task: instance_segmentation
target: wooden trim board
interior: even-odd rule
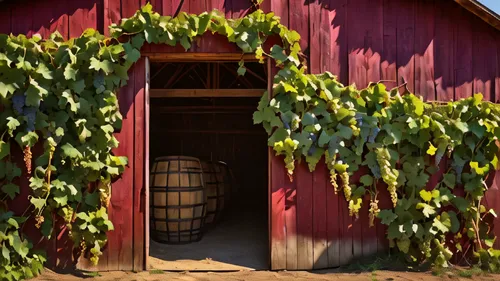
[[[142,55],[149,57],[150,61],[155,62],[199,62],[208,61],[213,62],[217,61],[224,62],[237,62],[241,60],[250,61],[258,61],[253,54],[231,53],[152,53],[144,52]]]
[[[261,97],[265,91],[265,89],[150,89],[150,98],[162,98],[185,97]]]

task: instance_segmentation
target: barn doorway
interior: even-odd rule
[[[267,135],[261,127],[253,124],[252,116],[263,93],[268,86],[268,65],[255,62],[245,62],[246,74],[238,77],[238,61],[152,61],[149,65],[149,88],[150,105],[149,134],[150,204],[148,269],[184,271],[220,271],[269,269],[268,198],[268,158]],[[202,180],[206,198],[202,216],[200,185]],[[198,178],[197,160],[204,179]],[[182,190],[186,186],[190,189],[189,195]]]

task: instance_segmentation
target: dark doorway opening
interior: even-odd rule
[[[224,208],[219,212],[216,220],[203,226],[203,235],[200,241],[182,244],[164,244],[150,239],[150,255],[148,269],[175,270],[222,270],[269,269],[268,206],[268,158],[267,135],[261,127],[253,124],[252,115],[267,85],[266,65],[246,62],[246,76],[237,76],[238,62],[190,62],[186,63],[152,62],[150,68],[150,118],[149,147],[150,171],[156,158],[167,156],[184,156],[195,157],[203,161],[223,161],[231,171],[230,191],[225,194]],[[154,228],[154,221],[150,220],[150,229]]]

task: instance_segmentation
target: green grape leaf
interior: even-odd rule
[[[12,201],[15,197],[17,193],[18,194],[20,193],[20,189],[18,185],[12,183],[8,183],[1,186],[1,188],[2,192],[6,193],[10,198]]]
[[[449,174],[444,174],[443,179],[444,177],[443,182],[450,188],[454,188],[456,183],[456,175],[455,175],[451,173],[447,173]]]
[[[30,200],[31,204],[33,204],[36,209],[41,211],[44,207],[46,204],[46,199],[44,198],[38,198],[32,197]]]
[[[422,209],[422,213],[423,213],[425,217],[429,218],[432,215],[436,213],[435,208],[428,204],[424,203],[419,203],[416,205],[416,209]]]
[[[0,140],[0,160],[1,160],[6,156],[10,154],[10,144]]]
[[[373,183],[373,177],[370,175],[364,175],[360,178],[360,182],[365,186],[371,186]]]
[[[391,211],[393,210],[382,210],[378,213],[377,217],[380,219],[382,224],[389,225],[394,221],[395,221],[398,216]]]
[[[65,159],[65,157],[74,158],[82,158],[83,156],[80,152],[69,143],[67,143],[63,145],[62,144],[61,148],[63,152],[62,154]]]

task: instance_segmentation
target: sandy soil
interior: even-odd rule
[[[180,272],[182,273],[168,272],[142,272],[138,273],[124,272],[108,272],[100,273],[99,276],[79,276],[59,274],[47,270],[42,276],[33,280],[56,281],[90,280],[107,281],[158,281],[162,280],[197,281],[244,281],[249,280],[261,281],[316,280],[369,281],[434,281],[453,280],[459,281],[480,280],[491,281],[500,280],[500,275],[478,276],[471,278],[460,277],[455,274],[445,274],[441,276],[434,276],[429,272],[422,273],[408,272],[384,271],[379,271],[364,273],[343,273],[328,271],[318,271],[314,272],[296,271],[291,272],[284,271],[280,272],[260,271],[246,271],[222,273],[216,273],[210,272],[202,273]]]

